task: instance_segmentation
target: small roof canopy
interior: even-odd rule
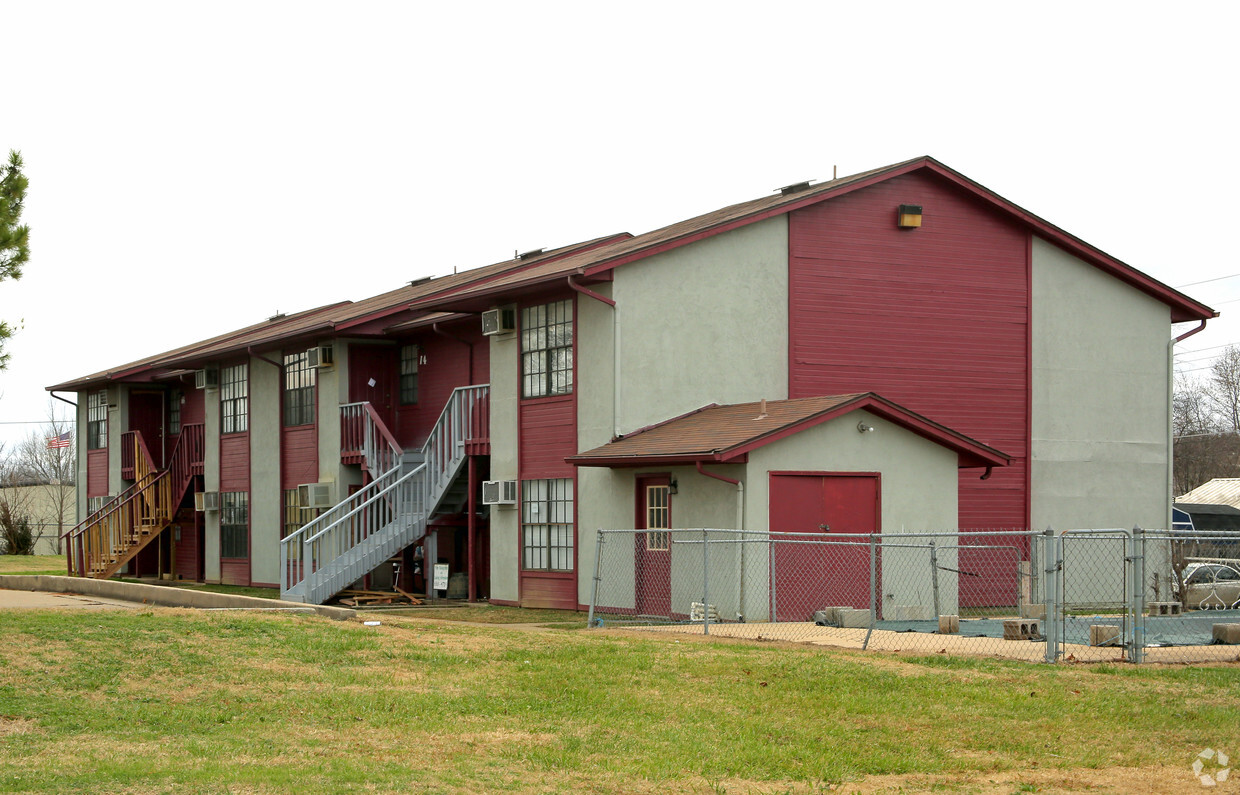
[[[710,404],[690,413],[618,438],[605,445],[567,458],[567,462],[580,466],[629,467],[657,464],[744,463],[750,451],[811,427],[859,410],[865,410],[958,453],[960,468],[1005,466],[1011,463],[1011,457],[965,435],[932,421],[872,392],[726,405]]]

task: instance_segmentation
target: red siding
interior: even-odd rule
[[[191,580],[196,580],[200,579],[201,560],[199,542],[200,529],[198,525],[203,514],[192,510],[183,510],[178,512],[177,519],[181,529],[181,538],[179,542],[175,542],[175,572],[180,579]]]
[[[220,492],[250,491],[250,453],[248,432],[221,435],[220,444]]]
[[[205,420],[205,411],[204,396],[205,390],[190,388],[184,388],[183,393],[185,400],[181,408],[181,425],[203,423]]]
[[[795,212],[789,216],[790,344],[789,398],[872,390],[1017,458],[1012,466],[995,470],[990,480],[980,482],[978,470],[961,471],[959,521],[963,528],[1027,527],[1028,307],[1028,234],[949,184],[927,174],[911,174]],[[898,204],[924,205],[924,227],[900,231],[894,223]]]
[[[248,559],[234,560],[224,558],[221,562],[221,583],[227,585],[250,586],[250,564]]]
[[[87,454],[87,497],[93,497],[108,496],[108,449],[89,450]]]
[[[563,397],[540,399],[522,403],[520,410],[520,426],[519,469],[521,479],[548,478],[572,478],[575,474],[574,467],[564,461],[565,457],[576,455],[576,416],[575,395]]]
[[[307,425],[283,429],[281,439],[281,489],[293,489],[300,484],[318,482],[318,448],[317,425]]]
[[[432,332],[425,333],[408,342],[414,342],[420,346],[425,362],[419,365],[419,393],[417,405],[398,406],[397,439],[406,448],[420,447],[424,443],[453,391],[458,387],[489,383],[489,338],[483,337],[477,320],[473,319],[467,324],[457,323],[445,329],[453,338]]]

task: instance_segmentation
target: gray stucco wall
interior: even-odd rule
[[[121,436],[128,428],[128,389],[119,385],[112,385],[107,388],[108,402],[108,425],[107,429],[108,443],[108,495],[119,495],[126,487],[121,475]]]
[[[493,480],[516,480],[518,471],[517,426],[518,374],[517,365],[518,347],[517,334],[491,337],[490,364],[491,455],[489,477]],[[490,545],[491,567],[490,597],[494,600],[517,601],[519,593],[519,545],[518,510],[508,507],[493,507],[490,516]]]
[[[88,425],[87,402],[89,398],[89,392],[77,392],[76,423],[76,439],[77,451],[75,481],[76,485],[76,516],[81,520],[88,516],[87,508],[88,504],[87,490],[88,480],[88,448],[87,433]]]
[[[263,359],[251,357],[249,364],[249,401],[250,486],[249,503],[250,533],[250,575],[252,583],[279,583],[279,545],[282,503],[280,472],[280,433],[281,369]],[[278,361],[278,353],[268,357]]]
[[[205,389],[204,402],[204,490],[218,492],[220,487],[220,438],[221,420],[218,388]],[[220,553],[220,511],[208,511],[203,514],[204,520],[204,538],[203,542],[204,578],[207,582],[218,582],[221,576]]]
[[[1031,518],[1034,528],[1164,527],[1169,523],[1168,466],[1168,344],[1170,340],[1169,308],[1035,236],[1032,254],[1032,469]]]
[[[316,408],[318,441],[319,481],[334,481],[333,499],[338,503],[348,495],[348,486],[361,484],[362,475],[360,467],[342,464],[340,453],[340,405],[348,403],[349,366],[348,345],[346,340],[338,339],[333,341],[334,353],[334,366],[317,370],[317,404]]]

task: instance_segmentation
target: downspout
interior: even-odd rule
[[[1172,506],[1174,502],[1174,425],[1173,421],[1174,381],[1174,345],[1204,330],[1208,319],[1202,319],[1198,326],[1172,339],[1168,344],[1167,425],[1168,451],[1167,475],[1166,526],[1169,531],[1172,527]]]
[[[615,301],[606,297],[575,282],[575,276],[571,275],[567,279],[568,286],[577,292],[606,304],[612,308],[613,330],[613,438],[618,438],[622,435],[619,423],[619,408],[621,404],[621,366],[619,358],[620,334],[620,323],[618,306]]]
[[[50,396],[65,403],[72,406],[76,409],[78,404],[74,402],[55,394],[55,391],[49,391]]]
[[[705,471],[700,460],[695,462],[695,466],[698,473],[704,476],[725,482],[737,486],[736,528],[741,531],[740,558],[739,609],[737,615],[739,621],[744,622],[746,570],[746,551],[747,545],[743,527],[744,521],[744,485],[742,481],[711,472]]]
[[[474,361],[474,352],[473,345],[469,342],[441,329],[438,322],[432,324],[433,332],[442,336],[460,343],[464,345],[468,348],[468,376],[470,385],[474,385],[474,373],[473,369]]]

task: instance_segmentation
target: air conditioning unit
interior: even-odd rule
[[[482,485],[482,502],[486,505],[516,505],[518,498],[518,485],[516,480],[505,480],[503,481],[484,481]]]
[[[210,511],[218,511],[220,507],[219,500],[219,492],[213,491],[208,491],[204,492],[196,492],[194,496],[195,502],[195,510],[199,512]]]
[[[195,386],[199,389],[213,389],[219,387],[219,371],[215,368],[206,368],[195,371]]]
[[[317,368],[325,368],[333,366],[334,362],[334,352],[333,347],[329,342],[310,349],[307,352],[309,366]]]
[[[312,509],[323,509],[332,507],[334,503],[332,496],[332,482],[320,482],[316,483],[302,484],[298,486],[298,502],[301,507]]]
[[[493,309],[482,313],[482,334],[490,336],[508,333],[515,331],[516,318],[515,309],[509,307]]]

